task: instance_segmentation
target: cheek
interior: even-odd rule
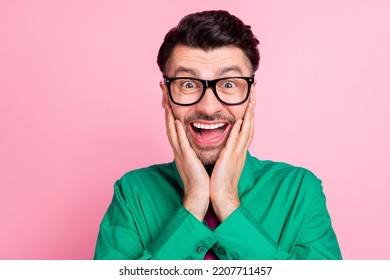
[[[184,120],[186,116],[190,113],[191,109],[191,108],[184,106],[178,106],[174,104],[171,103],[171,107],[173,114],[175,118],[175,119],[180,120],[184,125]]]
[[[234,118],[235,120],[242,119],[243,119],[246,111],[247,106],[246,102],[245,105],[232,106],[228,111],[229,111],[229,115],[230,113]]]

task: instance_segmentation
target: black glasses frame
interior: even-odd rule
[[[199,102],[203,97],[205,93],[207,88],[212,88],[212,90],[217,99],[222,103],[230,106],[239,105],[245,103],[248,99],[251,87],[254,82],[254,76],[250,77],[227,77],[211,80],[206,80],[190,77],[176,77],[170,78],[163,76],[164,80],[164,84],[167,86],[170,99],[174,104],[182,106],[190,106],[195,104]],[[202,83],[203,87],[203,91],[201,95],[198,100],[189,104],[182,104],[175,101],[172,96],[171,91],[171,82],[179,79],[190,79],[198,81]],[[248,84],[248,88],[246,96],[244,100],[240,102],[236,103],[229,103],[224,101],[219,97],[216,89],[216,85],[219,81],[227,79],[231,79],[229,78],[239,78],[245,80]]]

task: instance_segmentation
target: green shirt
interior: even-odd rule
[[[326,206],[326,199],[322,190],[321,181],[308,170],[283,163],[259,160],[248,153],[243,171],[238,186],[241,205],[215,229],[211,230],[205,222],[201,222],[182,206],[183,186],[174,162],[152,166],[127,173],[115,184],[113,199],[102,221],[97,241],[94,259],[146,259],[165,260],[169,259],[184,260],[202,260],[209,249],[213,250],[219,258],[224,260],[289,259],[341,259],[341,254]]]

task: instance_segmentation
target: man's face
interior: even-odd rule
[[[247,107],[250,101],[255,106],[255,96],[254,92],[255,84],[252,85],[249,100],[242,104],[231,106],[221,103],[214,94],[211,88],[207,88],[204,97],[197,103],[190,106],[182,106],[173,104],[170,100],[167,87],[161,82],[163,97],[162,104],[164,108],[171,108],[175,119],[179,120],[183,123],[189,143],[196,153],[201,162],[206,166],[214,164],[218,158],[220,153],[225,146],[233,125],[236,120],[243,118]],[[193,48],[179,45],[175,47],[168,62],[168,69],[166,76],[170,78],[177,77],[192,77],[206,80],[210,80],[227,77],[241,76],[248,77],[252,75],[249,61],[241,49],[234,47],[226,47],[213,49],[206,52],[199,48]]]

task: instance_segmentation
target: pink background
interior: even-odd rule
[[[165,135],[164,117],[158,83],[162,77],[155,62],[158,49],[166,32],[185,14],[206,9],[227,9],[250,25],[261,41],[261,64],[257,74],[256,132],[250,152],[260,158],[287,162],[312,169],[322,180],[334,226],[345,259],[390,259],[390,189],[390,147],[390,65],[390,0],[347,1],[332,0],[324,1],[301,0],[297,1],[125,1],[54,1],[0,0],[0,259],[92,259],[99,224],[111,200],[114,181],[129,170],[156,163],[172,161],[172,153]]]

